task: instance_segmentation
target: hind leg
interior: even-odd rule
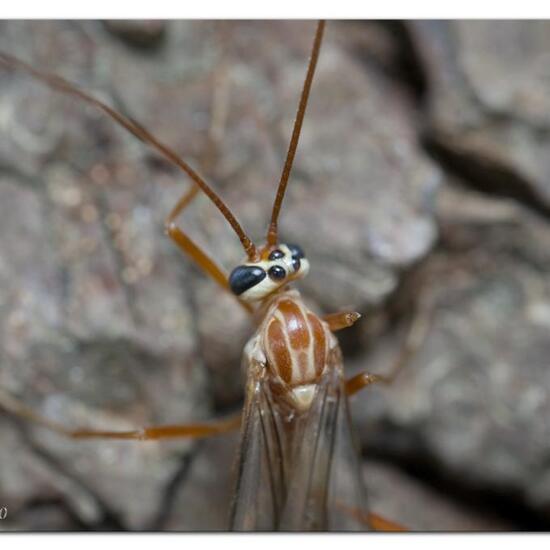
[[[151,426],[129,431],[92,430],[84,428],[74,429],[45,417],[37,413],[32,409],[11,395],[0,388],[0,408],[12,415],[23,419],[50,430],[65,437],[76,439],[90,439],[153,440],[180,438],[198,439],[227,433],[240,428],[241,418],[240,414],[207,422],[176,425]]]

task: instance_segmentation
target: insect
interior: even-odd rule
[[[369,514],[358,452],[353,439],[347,398],[380,378],[364,373],[345,381],[341,351],[334,333],[355,323],[360,316],[352,311],[340,312],[320,318],[306,306],[299,293],[289,285],[306,276],[310,270],[306,254],[298,244],[278,242],[278,221],[290,176],[320,50],[325,24],[321,21],[317,26],[310,59],[284,166],[277,190],[265,243],[259,246],[254,244],[223,200],[192,167],[140,125],[61,78],[44,73],[6,54],[0,54],[0,65],[25,72],[54,89],[76,97],[103,112],[188,175],[194,184],[175,205],[166,220],[165,231],[179,249],[188,256],[223,289],[235,295],[241,305],[256,320],[256,332],[245,347],[246,394],[243,414],[235,418],[197,424],[152,427],[126,432],[68,429],[39,415],[2,392],[0,402],[4,408],[73,438],[158,439],[170,437],[205,437],[226,432],[241,426],[241,442],[237,465],[237,483],[231,511],[231,528],[239,530],[306,530],[367,529],[371,523],[384,524]],[[229,275],[175,223],[199,192],[204,193],[223,215],[239,239],[246,257]]]

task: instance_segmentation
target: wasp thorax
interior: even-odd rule
[[[276,247],[263,250],[260,255],[261,259],[257,262],[247,262],[235,268],[230,275],[229,284],[234,294],[238,296],[243,300],[249,302],[261,300],[268,296],[293,280],[302,278],[309,272],[309,263],[305,257],[303,250],[298,245],[290,244],[281,244]]]

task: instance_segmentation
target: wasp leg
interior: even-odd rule
[[[383,375],[371,374],[366,372],[362,372],[345,381],[345,391],[348,396],[352,396],[371,384],[379,382],[385,383],[389,383],[387,379]]]
[[[131,431],[105,431],[81,429],[72,431],[68,434],[71,438],[80,439],[100,438],[105,439],[148,440],[154,440],[180,438],[184,438],[199,439],[227,433],[238,429],[241,424],[241,414],[230,417],[201,423],[174,425],[151,426]]]
[[[185,234],[176,224],[176,220],[190,204],[200,191],[199,185],[192,185],[181,197],[165,220],[165,230],[167,234],[175,243],[181,251],[193,260],[200,269],[226,291],[231,293],[228,283],[228,274],[214,260]],[[222,140],[225,124],[227,93],[227,74],[222,70],[222,83],[214,88],[214,95],[212,99],[212,112],[204,162],[212,165],[217,154],[218,144]],[[240,305],[249,313],[253,313],[253,308],[248,304],[236,298]]]
[[[342,503],[337,503],[338,507],[361,523],[376,531],[393,532],[401,532],[408,531],[407,528],[378,514],[367,512],[362,509],[354,507],[351,507]]]
[[[209,276],[220,286],[226,291],[231,292],[228,283],[228,277],[226,272],[176,225],[175,220],[192,201],[199,191],[199,187],[194,184],[181,198],[175,206],[165,221],[165,230],[167,235],[173,240],[180,250],[194,261],[203,272]],[[253,313],[253,308],[248,304],[242,301],[237,299],[240,305],[249,313]]]
[[[88,439],[92,438],[105,439],[140,440],[154,440],[174,438],[187,438],[198,439],[226,433],[238,429],[241,423],[241,414],[206,422],[189,424],[154,426],[128,431],[113,431],[82,429],[73,429],[55,421],[49,419],[37,413],[32,409],[11,395],[0,388],[0,407],[12,415],[22,418],[55,432],[63,436],[75,439]]]
[[[375,513],[369,512],[367,518],[367,522],[370,527],[376,531],[391,532],[405,532],[409,530],[400,524],[395,522]]]
[[[394,361],[391,368],[387,374],[372,374],[364,372],[358,374],[347,380],[345,384],[347,396],[353,395],[361,390],[371,384],[380,382],[386,384],[391,384],[405,365],[411,361],[414,356],[419,350],[426,338],[431,321],[431,308],[420,306],[409,328],[407,335],[402,344],[398,355]]]
[[[339,312],[327,315],[322,318],[328,324],[331,331],[335,332],[352,326],[361,316],[358,312],[344,311],[346,312]]]

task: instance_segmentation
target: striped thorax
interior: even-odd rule
[[[249,342],[245,350],[247,364],[253,362],[263,365],[273,391],[280,396],[295,410],[304,411],[308,409],[314,396],[317,383],[320,379],[327,364],[327,359],[332,350],[338,347],[336,339],[325,322],[306,307],[298,291],[294,290],[285,290],[273,296],[266,306],[263,320],[254,336]]]

